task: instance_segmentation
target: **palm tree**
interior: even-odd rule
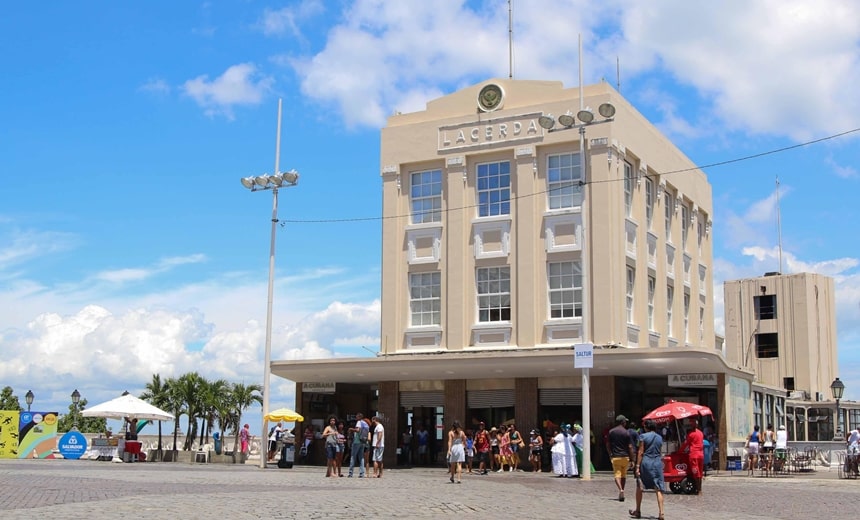
[[[146,389],[140,396],[141,399],[148,401],[156,407],[164,409],[169,406],[169,388],[166,380],[163,384],[159,374],[153,374],[152,379],[145,387]],[[162,430],[162,423],[158,420],[158,440],[157,457],[159,461],[163,461]]]
[[[200,396],[201,404],[201,417],[203,420],[203,435],[201,439],[201,443],[209,441],[209,435],[212,431],[213,426],[216,422],[222,425],[221,413],[224,408],[223,403],[227,401],[228,396],[230,389],[230,383],[223,379],[213,381],[202,380]],[[223,431],[220,432],[223,440]]]
[[[185,443],[183,450],[190,451],[197,437],[198,429],[197,419],[202,416],[201,391],[203,388],[204,379],[196,372],[192,372],[184,374],[178,378],[176,388],[177,396],[185,406],[185,412],[188,417],[188,424]]]
[[[230,404],[233,410],[235,421],[233,424],[234,440],[233,456],[235,461],[238,444],[239,430],[241,426],[241,419],[243,412],[252,406],[255,402],[262,405],[262,387],[258,384],[254,384],[246,385],[242,383],[237,383],[232,385],[230,396]],[[260,456],[266,456],[262,452]]]
[[[173,442],[172,462],[177,462],[177,437],[180,425],[180,416],[185,412],[182,397],[179,391],[179,380],[174,378],[169,378],[165,384],[167,391],[167,396],[166,407],[168,411],[174,415]]]

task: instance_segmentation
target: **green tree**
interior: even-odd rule
[[[61,414],[58,420],[57,427],[57,432],[68,432],[77,424],[78,431],[85,433],[102,433],[107,429],[106,418],[84,417],[80,414],[85,410],[88,403],[87,399],[82,397],[79,402],[77,407],[71,402],[68,407],[69,412],[66,414]]]
[[[13,394],[13,389],[9,386],[5,386],[0,392],[0,410],[9,411],[24,411],[20,404],[18,397]]]
[[[201,416],[202,407],[200,397],[202,385],[204,380],[197,372],[193,372],[184,374],[178,378],[175,389],[176,394],[183,404],[185,413],[188,417],[188,423],[185,443],[183,449],[185,451],[190,451],[197,437],[198,431],[198,425],[197,421]]]
[[[166,380],[163,383],[159,374],[153,374],[151,381],[145,385],[145,390],[140,396],[140,398],[161,409],[165,409],[169,408],[170,401],[169,394],[169,388]],[[162,461],[163,457],[162,428],[162,421],[158,421],[158,437],[157,460]]]
[[[165,384],[167,388],[166,393],[166,404],[165,409],[174,415],[173,442],[172,457],[172,461],[176,462],[177,458],[177,452],[178,434],[180,426],[180,416],[186,413],[181,395],[179,389],[179,380],[176,378],[168,378]]]
[[[234,434],[233,459],[235,463],[236,454],[239,450],[239,432],[242,422],[242,414],[255,403],[262,405],[262,386],[258,384],[254,384],[246,385],[242,383],[237,383],[232,385],[231,391],[229,394],[230,406],[233,411],[232,415],[234,419],[232,426]],[[262,453],[261,456],[266,456]]]

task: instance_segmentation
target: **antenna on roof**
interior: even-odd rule
[[[513,78],[513,29],[512,25],[513,23],[512,14],[512,0],[508,0],[509,16],[509,78]]]
[[[620,73],[620,57],[616,56],[616,64],[617,86],[617,90],[620,94],[621,90]]]
[[[776,205],[777,215],[778,237],[778,250],[779,272],[783,274],[783,259],[782,250],[781,227],[781,213],[780,208],[779,187],[779,183],[778,176],[776,176]]]

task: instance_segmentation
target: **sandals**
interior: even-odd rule
[[[641,518],[641,512],[636,510],[631,510],[633,509],[629,510],[629,515],[631,518],[635,518],[637,519]]]

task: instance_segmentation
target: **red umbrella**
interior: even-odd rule
[[[675,401],[671,401],[653,410],[643,417],[643,420],[653,419],[657,422],[667,422],[673,419],[680,420],[690,417],[700,415],[713,415],[711,410],[706,406],[692,403]]]

